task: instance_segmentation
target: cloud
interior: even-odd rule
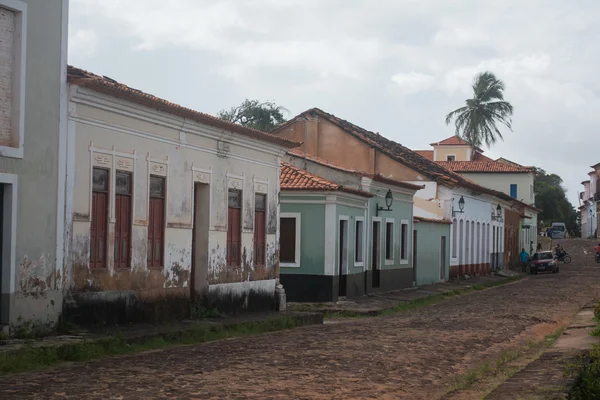
[[[431,88],[435,81],[435,77],[430,75],[414,72],[408,73],[398,73],[392,76],[392,80],[400,87],[402,94],[408,95],[415,94]]]
[[[82,67],[123,80],[139,88],[210,113],[240,103],[245,97],[274,100],[289,109],[293,115],[315,105],[414,148],[427,148],[427,144],[453,134],[452,129],[444,124],[444,115],[463,104],[470,95],[472,78],[480,71],[490,70],[506,82],[506,98],[514,104],[513,132],[505,131],[505,142],[498,143],[488,153],[541,167],[562,176],[573,201],[589,166],[600,161],[593,146],[600,121],[600,81],[593,79],[600,61],[600,25],[596,24],[600,3],[553,0],[505,0],[499,3],[468,0],[380,0],[376,3],[366,0],[127,0],[72,0],[70,6],[70,58]],[[556,156],[557,143],[563,143],[570,151]]]
[[[78,54],[79,57],[93,57],[96,53],[98,42],[98,37],[94,31],[87,29],[75,29],[69,28],[69,52]]]

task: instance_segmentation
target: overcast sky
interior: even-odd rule
[[[444,125],[445,114],[462,105],[471,94],[470,84],[475,73],[488,69],[506,82],[505,98],[514,104],[513,132],[505,130],[505,141],[486,151],[486,155],[496,158],[502,156],[522,164],[539,166],[564,178],[570,201],[577,206],[577,194],[592,165],[600,162],[600,82],[597,78],[600,65],[600,3],[593,0],[513,0],[493,1],[471,0],[158,0],[70,0],[69,63],[172,101],[213,115],[248,98],[274,101],[290,110],[289,118],[311,107],[318,107],[370,130],[375,131],[413,149],[429,149],[428,143],[453,135],[453,129]]]

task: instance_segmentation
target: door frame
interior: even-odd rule
[[[447,266],[445,262],[446,258],[445,257],[447,250],[448,243],[447,236],[441,236],[440,239],[440,280],[441,282],[445,281],[446,271]]]
[[[15,293],[16,267],[16,239],[17,223],[18,201],[18,175],[5,173],[0,173],[0,184],[4,185],[3,203],[2,216],[3,226],[0,227],[2,230],[2,253],[0,269],[1,278],[0,281],[0,324],[9,324],[10,320],[9,309],[10,311],[10,294]]]

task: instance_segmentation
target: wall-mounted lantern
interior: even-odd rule
[[[496,208],[496,213],[492,212],[492,213],[491,217],[492,221],[496,221],[501,222],[503,221],[502,216],[502,208],[499,203]]]
[[[461,194],[460,200],[459,198],[458,204],[459,210],[454,210],[453,205],[452,208],[452,214],[453,218],[456,214],[460,214],[464,213],[464,210],[465,202],[464,198]]]
[[[387,212],[392,211],[391,206],[393,202],[393,195],[390,189],[388,189],[388,191],[385,197],[385,203],[387,207],[387,209],[380,207],[378,203],[377,202],[376,209],[376,215],[377,217],[380,211],[385,211]]]

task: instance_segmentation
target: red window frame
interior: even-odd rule
[[[253,243],[254,255],[254,265],[259,266],[265,266],[266,238],[266,215],[267,199],[265,194],[256,194],[255,196],[255,209],[254,232],[254,239]]]
[[[107,248],[106,244],[108,231],[109,195],[110,169],[98,168],[94,167],[92,173],[92,201],[91,218],[90,241],[90,255],[89,262],[90,268],[105,268],[107,264],[106,262]]]
[[[242,191],[231,189],[228,192],[228,218],[227,241],[227,252],[226,256],[227,266],[241,266],[241,219]]]
[[[116,218],[114,248],[114,264],[115,268],[129,268],[131,257],[131,244],[132,200],[132,173],[124,171],[116,171],[115,186],[115,214]]]
[[[149,200],[148,236],[147,259],[147,264],[148,268],[162,268],[164,264],[164,241],[165,219],[165,209],[166,179],[162,176],[156,176],[150,175]]]

